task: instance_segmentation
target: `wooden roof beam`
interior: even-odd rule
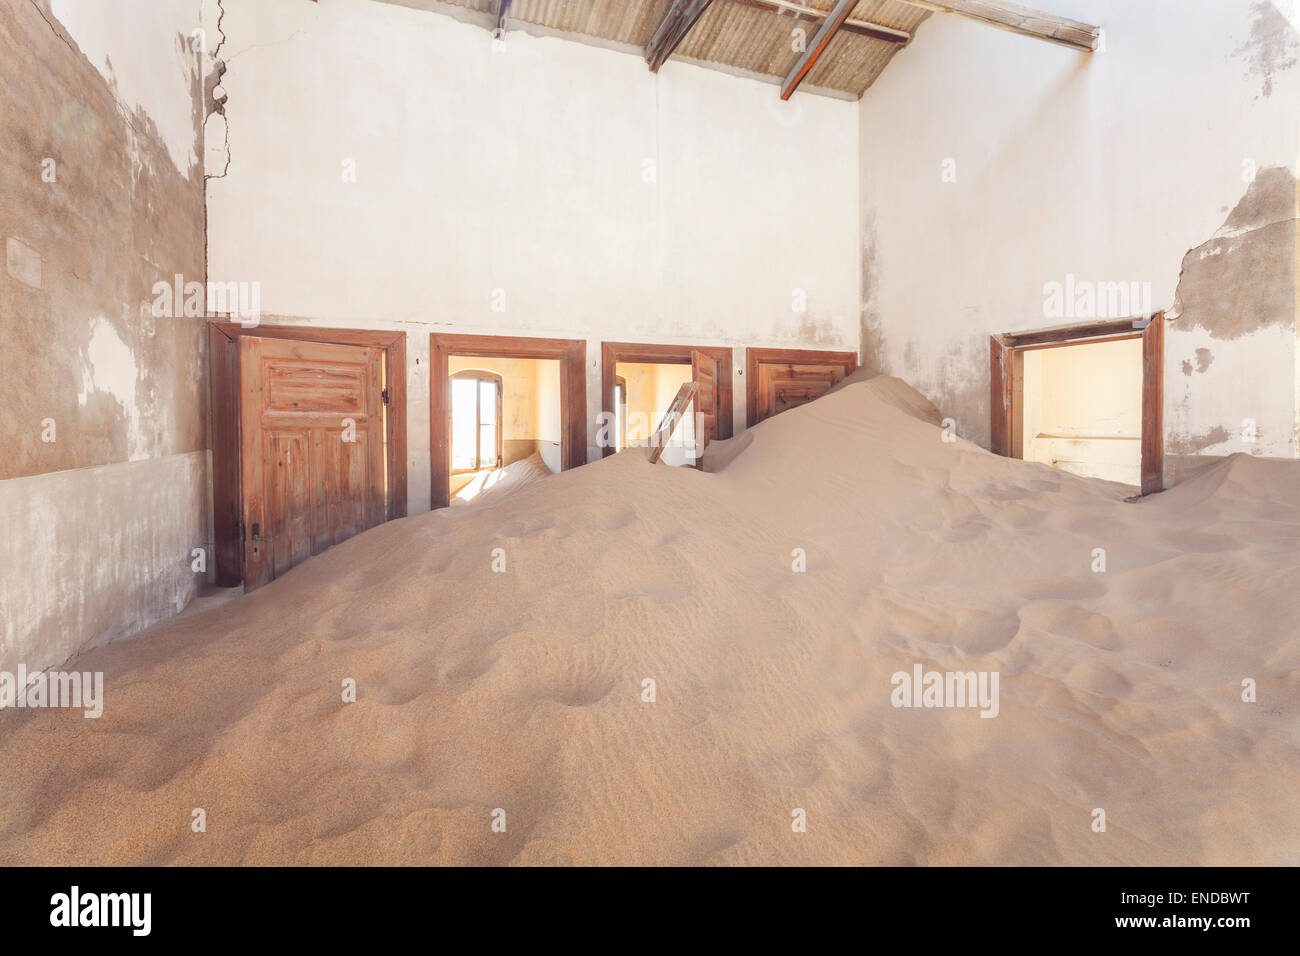
[[[841,32],[864,36],[902,45],[908,44],[913,37],[909,32],[870,21],[848,18],[840,27]],[[729,0],[731,2],[757,9],[788,13],[796,20],[816,22],[822,22],[829,16],[827,12],[787,0]]]
[[[782,83],[781,99],[787,101],[819,59],[856,4],[859,0],[839,0],[822,24],[809,46],[792,67]]]
[[[651,71],[657,73],[662,64],[668,59],[710,5],[713,0],[674,0],[652,37],[646,49],[646,59]]]
[[[1094,52],[1099,48],[1101,35],[1100,27],[1037,11],[1006,0],[901,0],[910,5],[937,12],[953,14],[1017,34],[1058,44],[1082,52]]]
[[[492,34],[495,39],[500,40],[504,35],[508,27],[509,13],[512,0],[498,0],[495,27]]]

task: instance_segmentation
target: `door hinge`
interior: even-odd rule
[[[388,388],[384,388],[381,392],[382,403],[386,405],[390,404],[390,392]]]

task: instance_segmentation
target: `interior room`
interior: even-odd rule
[[[615,405],[617,410],[616,449],[620,451],[630,445],[647,443],[663,421],[682,385],[693,381],[690,364],[646,363],[620,363],[616,365]],[[695,424],[693,409],[674,431],[663,453],[662,461],[669,465],[695,464]]]
[[[335,892],[377,893],[352,868],[409,866],[836,866],[1000,868],[979,880],[1016,898],[1014,870],[1132,867],[1286,867],[1300,861],[1300,325],[1297,320],[1300,128],[1300,0],[0,0],[0,865],[115,866],[206,869],[338,866]]]
[[[450,359],[451,397],[451,491],[454,502],[468,502],[514,473],[557,473],[560,469],[561,428],[560,373],[558,360],[473,358],[454,356]]]
[[[1030,350],[1024,356],[1024,459],[1046,463],[1069,472],[1137,486],[1141,485],[1142,353],[1140,337]]]

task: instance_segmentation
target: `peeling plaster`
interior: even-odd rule
[[[127,428],[128,461],[134,461],[149,458],[149,448],[141,429],[141,411],[137,396],[139,373],[133,352],[104,317],[100,316],[92,320],[90,339],[87,348],[87,365],[83,370],[83,380],[77,396],[78,404],[84,407],[93,392],[105,393],[120,404]]]
[[[1295,268],[1297,205],[1296,178],[1284,167],[1272,167],[1261,170],[1213,238],[1186,253],[1171,315],[1179,332],[1203,327],[1216,339],[1232,340],[1273,324],[1291,326],[1295,323]]]
[[[1211,429],[1198,435],[1182,436],[1171,435],[1166,437],[1165,444],[1165,449],[1168,454],[1181,456],[1186,455],[1192,455],[1217,445],[1227,443],[1233,437],[1224,426],[1216,426]]]
[[[177,170],[186,175],[198,160],[193,127],[193,105],[187,86],[174,82],[176,74],[197,77],[197,58],[190,48],[189,36],[177,35],[173,24],[185,22],[190,10],[198,10],[193,0],[113,0],[113,17],[104,17],[104,0],[49,0],[51,13],[112,88],[120,101],[133,113],[150,118]],[[113,51],[133,46],[156,54],[113,59]]]

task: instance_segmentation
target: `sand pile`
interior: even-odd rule
[[[1126,505],[1127,488],[993,456],[962,440],[946,444],[922,398],[895,379],[853,385],[756,427],[746,447],[719,473],[649,466],[638,449],[524,488],[494,503],[392,522],[333,549],[235,604],[181,619],[82,658],[77,669],[106,671],[105,716],[95,721],[67,711],[0,712],[0,863],[690,863],[1051,864],[1300,863],[1300,465],[1235,457],[1161,496]],[[892,674],[931,671],[998,672],[999,714],[988,720],[975,708],[895,708]],[[1242,702],[1242,679],[1255,680],[1259,702]],[[191,832],[193,809],[206,810],[207,832]],[[357,702],[342,702],[341,683],[356,680]],[[806,833],[791,829],[795,808],[806,812]],[[1094,832],[1094,808],[1106,811],[1106,832]],[[493,832],[495,809],[505,810],[505,832]]]
[[[551,477],[552,473],[538,452],[495,471],[479,473],[460,491],[450,501],[451,506],[479,505],[509,496],[539,480]]]

